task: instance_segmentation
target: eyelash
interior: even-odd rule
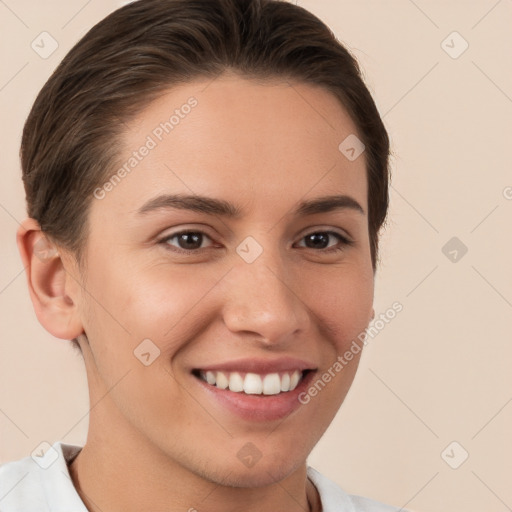
[[[168,242],[173,239],[182,235],[191,234],[199,234],[213,241],[209,235],[202,231],[198,230],[185,230],[171,234],[159,240],[158,243],[165,245],[170,250],[181,254],[194,255],[208,248],[190,249],[189,250],[171,246]],[[332,231],[314,231],[303,236],[301,239],[302,240],[309,236],[318,234],[331,235],[337,238],[340,242],[340,243],[332,247],[324,249],[319,249],[317,250],[313,248],[303,247],[305,249],[311,249],[317,252],[329,253],[342,251],[347,247],[354,245],[354,241],[347,238],[339,233]]]

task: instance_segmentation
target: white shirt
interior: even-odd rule
[[[75,488],[70,476],[68,466],[83,447],[65,444],[57,441],[47,450],[43,456],[28,456],[22,459],[6,463],[0,466],[0,512],[88,512]],[[336,484],[308,465],[307,472],[308,476],[318,491],[321,500],[323,512],[399,512],[408,512],[403,509],[388,506],[366,498],[348,495]]]

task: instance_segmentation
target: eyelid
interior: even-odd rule
[[[332,227],[333,226],[316,226],[313,228],[308,228],[308,230],[304,232],[300,235],[301,239],[309,235],[319,233],[324,233],[337,235],[343,239],[348,243],[354,243],[355,241],[347,231]]]
[[[183,254],[193,255],[209,249],[219,244],[208,233],[204,228],[184,227],[157,238],[157,243],[167,245],[171,251]],[[345,232],[340,232],[331,227],[326,227],[318,226],[314,228],[310,228],[299,236],[298,240],[292,244],[292,248],[297,243],[302,241],[307,236],[315,234],[322,234],[333,235],[339,239],[339,243],[331,247],[323,249],[311,249],[318,253],[327,252],[340,249],[340,246],[351,246],[356,242]],[[203,247],[196,249],[182,249],[166,242],[171,239],[186,233],[200,234],[209,239],[211,243],[208,247]],[[302,248],[309,249],[307,247]]]
[[[198,254],[211,248],[215,247],[216,243],[212,236],[211,236],[203,229],[187,228],[183,228],[171,233],[158,237],[156,241],[158,245],[159,244],[167,246],[167,250],[169,250],[179,254],[188,255],[193,255]],[[189,234],[187,233],[199,234],[206,238],[210,240],[210,244],[206,247],[202,247],[197,249],[191,249],[187,250],[170,244],[168,241],[183,234]]]
[[[345,235],[333,230],[327,230],[315,230],[305,234],[299,240],[299,242],[303,241],[307,237],[314,234],[323,234],[332,235],[338,238],[338,243],[333,246],[328,247],[323,249],[312,249],[313,251],[321,253],[324,252],[324,253],[333,251],[342,250],[347,247],[356,244],[353,240]],[[309,249],[308,247],[302,246],[300,248]]]

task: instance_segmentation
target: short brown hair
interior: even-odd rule
[[[322,21],[301,7],[281,0],[139,0],[115,11],[97,24],[70,50],[40,91],[24,126],[20,154],[29,216],[37,220],[50,239],[73,252],[80,263],[88,232],[88,212],[95,189],[110,175],[121,148],[119,142],[124,123],[142,110],[154,99],[176,84],[189,82],[199,77],[214,77],[229,69],[245,77],[289,79],[322,86],[338,98],[353,120],[364,145],[367,168],[369,233],[372,263],[375,272],[378,256],[378,236],[388,214],[389,138],[373,99],[363,81],[358,63]]]

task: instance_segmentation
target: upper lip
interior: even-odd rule
[[[247,373],[258,373],[262,374],[283,372],[296,371],[313,370],[317,367],[313,363],[291,357],[282,357],[277,359],[251,358],[233,360],[225,362],[196,367],[195,370],[208,371],[216,371],[233,372],[237,371]]]

